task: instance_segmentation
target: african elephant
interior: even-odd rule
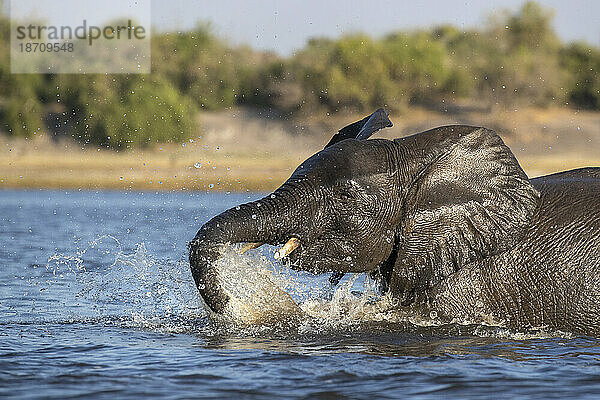
[[[199,231],[189,246],[189,257],[193,278],[205,303],[216,313],[224,312],[228,298],[216,282],[213,262],[218,258],[221,244],[245,242],[248,249],[266,243],[273,245],[285,244],[274,256],[290,261],[293,268],[319,273],[333,271],[334,283],[345,273],[367,272],[379,279],[382,290],[392,293],[398,305],[420,305],[446,319],[480,319],[485,316],[517,329],[540,327],[600,336],[600,168],[586,168],[529,179],[510,150],[496,133],[486,128],[460,125],[444,126],[396,140],[368,139],[377,130],[393,125],[381,108],[371,115],[340,130],[324,149],[303,162],[278,189],[260,200],[234,207],[211,219]]]

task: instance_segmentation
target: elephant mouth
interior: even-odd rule
[[[369,272],[377,268],[382,258],[378,251],[371,251],[372,248],[384,249],[385,246],[374,245],[369,241],[358,242],[340,234],[328,234],[320,230],[319,232],[304,232],[287,234],[276,241],[250,242],[243,244],[239,251],[241,254],[266,244],[275,245],[279,247],[273,255],[275,261],[287,265],[293,270],[302,271],[318,274],[330,272],[351,273]]]
[[[363,252],[359,245],[351,241],[322,236],[314,237],[310,240],[302,239],[292,235],[274,254],[274,259],[282,263],[289,264],[290,268],[294,270],[305,271],[315,274],[334,272],[346,273],[353,272],[366,272],[372,269],[369,262],[363,256]]]
[[[286,242],[282,241],[283,245],[276,251],[273,256],[275,260],[283,263],[289,263],[291,268],[295,270],[303,270],[315,273],[320,273],[334,270],[334,265],[339,265],[339,262],[334,262],[338,257],[318,249],[330,248],[333,246],[327,246],[327,242],[321,238],[314,238],[309,241],[301,239],[296,236],[291,236]],[[243,245],[238,252],[243,254],[250,250],[260,247],[267,242],[250,242]],[[348,261],[351,256],[341,258]]]
[[[274,258],[278,260],[282,259],[288,256],[295,250],[300,246],[300,239],[295,237],[291,237],[280,249],[275,252]],[[263,246],[267,242],[247,242],[239,249],[238,253],[243,254],[253,249]]]

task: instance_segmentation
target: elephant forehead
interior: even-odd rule
[[[301,164],[295,171],[292,176],[293,179],[306,179],[313,180],[328,184],[334,183],[340,180],[349,179],[372,175],[381,174],[389,170],[389,162],[385,148],[374,140],[364,141],[350,140],[346,140],[329,147],[315,154]]]

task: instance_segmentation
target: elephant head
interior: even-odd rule
[[[384,287],[408,301],[467,264],[509,249],[522,237],[537,206],[539,196],[509,149],[492,130],[468,126],[444,126],[397,140],[368,139],[375,131],[393,125],[381,108],[371,115],[340,130],[324,149],[303,162],[279,188],[262,199],[232,208],[208,221],[199,231],[189,247],[192,274],[202,297],[209,308],[218,313],[224,312],[228,298],[217,282],[213,263],[219,256],[221,246],[228,243],[247,243],[246,249],[264,244],[284,245],[274,256],[290,261],[293,268],[318,273],[333,271],[338,277],[347,272],[370,272],[380,277]]]

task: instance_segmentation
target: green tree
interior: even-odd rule
[[[56,83],[62,87],[64,102],[67,108],[67,113],[72,116],[72,136],[85,143],[93,143],[119,149],[144,146],[159,142],[179,142],[194,136],[196,108],[190,99],[182,96],[166,79],[150,75],[121,75],[97,76],[79,76],[76,80],[59,76]]]
[[[43,130],[43,107],[39,100],[39,93],[42,80],[40,76],[34,75],[11,74],[10,67],[10,58],[5,56],[0,59],[0,129],[6,133],[17,136],[30,136]],[[0,7],[0,53],[6,55],[10,54],[10,22],[2,13]]]
[[[153,37],[153,73],[166,77],[181,93],[192,98],[199,107],[205,109],[221,109],[236,104],[239,93],[241,77],[247,75],[247,70],[253,68],[253,64],[257,62],[255,52],[245,48],[232,48],[212,35],[210,25],[197,25],[194,30],[176,33],[164,33]]]
[[[576,105],[580,107],[600,110],[600,50],[584,43],[574,43],[561,50],[561,60],[562,64],[570,74],[569,93],[569,100]]]

